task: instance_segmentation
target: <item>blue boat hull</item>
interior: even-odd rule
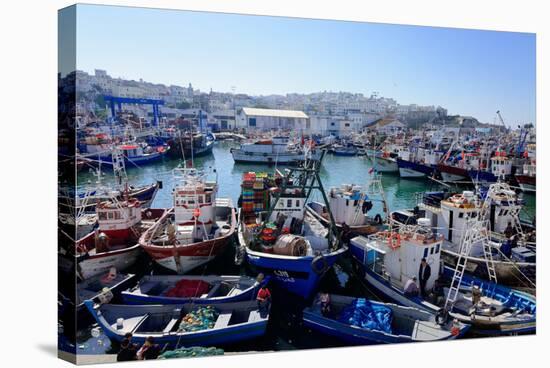
[[[337,260],[348,248],[344,247],[327,255],[323,256],[324,260],[319,260],[313,264],[314,257],[310,256],[302,257],[278,256],[271,254],[251,251],[247,247],[246,254],[247,261],[258,273],[262,273],[273,276],[271,280],[278,287],[308,300],[315,293],[321,278],[334,264]],[[313,269],[317,266],[317,272]]]
[[[365,279],[370,285],[375,293],[384,299],[401,305],[423,309],[432,313],[437,313],[441,308],[428,302],[419,297],[413,297],[405,296],[403,290],[396,287],[371,270],[366,266],[370,259],[371,255],[365,252],[362,248],[355,245],[351,242],[350,247],[350,251],[354,260],[361,268]],[[487,325],[482,325],[476,321],[462,321],[466,323],[471,323],[477,333],[492,335],[500,335],[533,332],[536,330],[536,318],[529,320],[515,320],[497,324]],[[484,285],[485,290],[492,287],[500,291],[504,296],[511,292],[510,288],[480,280],[466,274],[463,277],[463,285],[469,285],[473,284]],[[536,304],[534,298],[526,294],[514,290],[513,292],[526,298],[531,300],[531,302]],[[452,277],[453,269],[446,267],[443,276]]]
[[[487,171],[477,170],[469,170],[468,173],[470,177],[470,179],[475,183],[479,183],[477,182],[484,184],[496,183],[497,181],[497,177],[493,174]]]
[[[420,177],[432,176],[435,170],[434,166],[403,160],[399,158],[396,159],[400,174],[401,177],[405,177],[409,178]]]

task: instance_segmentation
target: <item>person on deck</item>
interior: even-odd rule
[[[319,302],[322,316],[326,316],[325,317],[329,315],[331,311],[331,300],[330,296],[331,295],[326,292],[321,292],[319,295]]]
[[[117,361],[132,361],[137,359],[135,346],[130,341],[128,338],[124,338],[121,343],[120,346],[120,350],[117,355]]]
[[[141,347],[137,353],[137,358],[138,360],[142,360],[157,359],[160,353],[160,347],[159,345],[154,343],[154,339],[152,336],[148,336],[145,342],[142,347]]]
[[[266,285],[263,285],[258,292],[256,300],[257,300],[260,314],[263,317],[267,315],[268,314],[271,301],[271,295],[270,291],[267,287]]]
[[[427,296],[426,295],[426,289],[425,291],[426,284],[431,275],[431,268],[427,263],[425,258],[422,258],[419,270],[420,295],[423,297]]]
[[[408,280],[405,285],[404,288],[404,292],[405,296],[410,297],[414,297],[418,296],[419,293],[419,289],[417,283],[417,279],[418,278],[414,277],[413,278]]]
[[[507,239],[510,239],[514,234],[514,230],[512,226],[511,222],[508,222],[507,226],[504,231],[504,234]]]

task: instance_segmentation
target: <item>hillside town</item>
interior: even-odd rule
[[[78,95],[77,108],[82,123],[106,118],[109,114],[104,96],[109,95],[126,98],[163,100],[163,104],[160,110],[161,119],[172,120],[178,118],[196,119],[200,111],[207,126],[213,131],[243,131],[283,129],[298,131],[304,134],[313,134],[343,136],[369,131],[384,134],[391,134],[408,128],[435,127],[475,129],[501,129],[504,124],[490,124],[479,122],[474,116],[448,115],[448,110],[440,106],[423,106],[415,104],[401,105],[395,99],[381,96],[375,91],[368,97],[361,93],[322,91],[308,94],[289,93],[281,95],[254,96],[242,93],[230,92],[202,91],[196,88],[190,83],[186,86],[169,85],[111,77],[106,70],[96,69],[93,74],[82,71],[75,71],[76,87]],[[152,105],[125,104],[123,110],[147,121],[154,116]]]

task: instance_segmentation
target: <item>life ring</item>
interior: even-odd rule
[[[325,257],[321,254],[317,255],[312,261],[311,266],[312,269],[316,274],[321,275],[325,273],[328,269],[330,267],[328,266],[328,262]],[[321,261],[322,265],[320,269],[316,264]]]
[[[390,232],[388,239],[390,248],[395,249],[399,248],[401,244],[401,238],[400,234],[396,232],[392,232],[391,234]]]
[[[376,216],[374,218],[375,223],[379,225],[383,224],[382,223],[382,216],[380,214],[376,214]]]
[[[200,208],[195,208],[193,211],[193,215],[195,218],[199,218],[201,214]]]

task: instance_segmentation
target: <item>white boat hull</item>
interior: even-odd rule
[[[304,160],[304,154],[291,152],[289,153],[265,153],[245,152],[239,149],[235,149],[231,152],[235,162],[257,163],[276,164],[274,163],[283,164],[287,164],[295,162]],[[316,152],[311,155],[311,159],[316,161],[320,159],[320,152]]]
[[[87,279],[91,277],[106,273],[113,267],[118,271],[122,271],[135,263],[141,251],[140,247],[137,245],[130,248],[126,251],[117,253],[112,255],[102,255],[92,256],[79,262],[78,263],[78,269],[79,273],[83,279]]]

